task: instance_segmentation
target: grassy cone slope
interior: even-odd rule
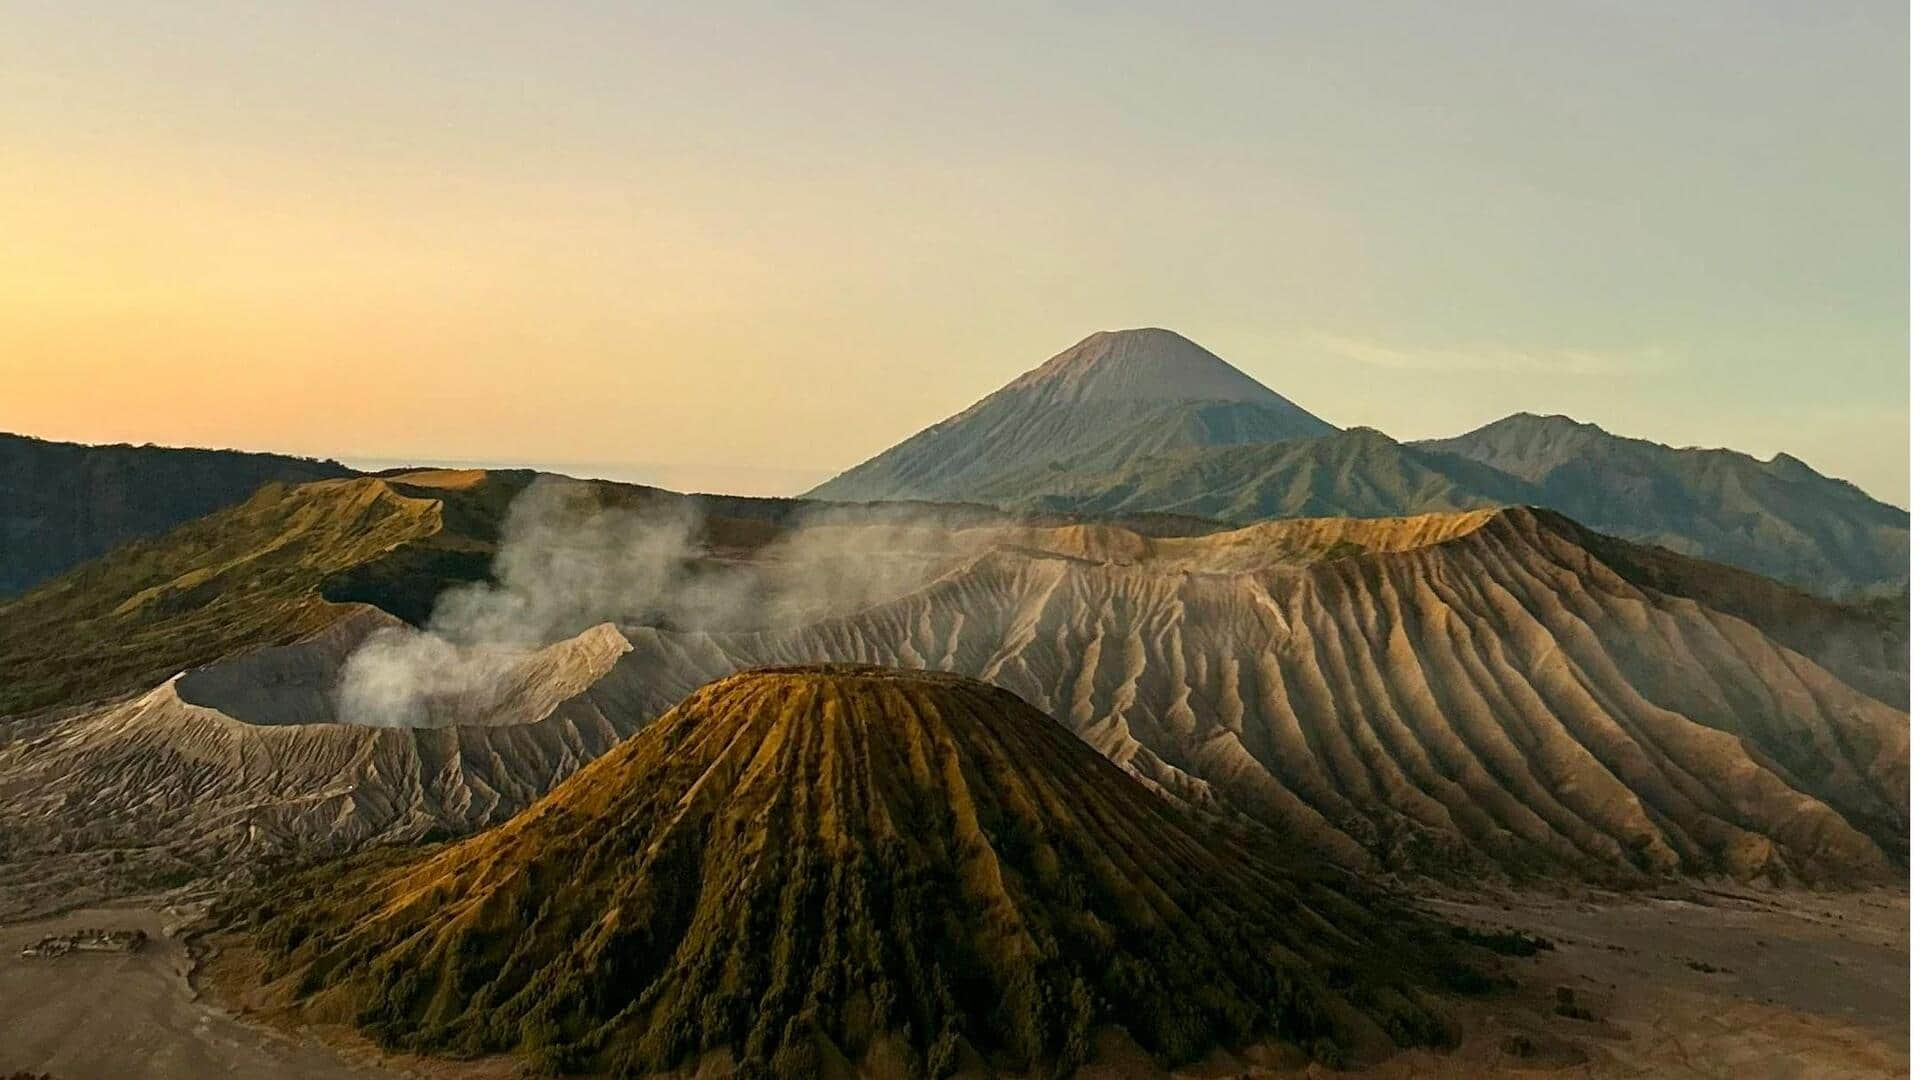
[[[1280,1038],[1329,1063],[1351,1058],[1358,1047],[1444,1042],[1447,1028],[1409,983],[1474,983],[1430,927],[1344,880],[1287,865],[1255,834],[1242,834],[1166,802],[1014,695],[962,677],[833,666],[748,672],[710,684],[505,825],[431,854],[380,857],[295,878],[258,902],[253,918],[274,979],[318,1018],[350,1019],[390,1046],[459,1054],[530,1050],[548,1068],[650,1073],[686,1066],[723,1047],[748,1071],[800,1076],[848,1062],[872,1071],[939,1076],[963,1066],[1064,1070],[1088,1058],[1095,1032],[1114,1024],[1165,1063],[1191,1060],[1214,1048]]]

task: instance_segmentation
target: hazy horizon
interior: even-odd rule
[[[639,484],[688,493],[726,494],[759,497],[793,497],[860,463],[856,461],[824,467],[804,467],[688,461],[579,461],[449,456],[431,453],[396,456],[363,453],[353,450],[325,451],[290,450],[282,446],[195,445],[191,448],[290,454],[334,460],[354,469],[370,473],[406,468],[483,469],[524,469],[577,478]],[[1659,442],[1679,449],[1731,449],[1765,461],[1779,451],[1758,452],[1743,448],[1667,442],[1652,434],[1612,431],[1616,435]],[[15,431],[31,437],[98,444],[147,442],[162,446],[190,445],[127,439],[65,440],[35,432]],[[1868,490],[1869,495],[1905,509],[1909,507],[1904,491],[1893,499]],[[1511,413],[1441,436],[1462,434],[1517,414]],[[1541,415],[1567,415],[1535,410],[1525,410]],[[1360,422],[1349,427],[1376,427]],[[901,432],[901,441],[916,432]],[[1574,415],[1573,420],[1588,422],[1585,418]]]
[[[684,11],[481,3],[437,10],[357,3],[60,5],[35,0],[0,15],[0,236],[0,429],[60,440],[227,446],[360,460],[545,463],[675,477],[667,486],[790,495],[961,409],[1094,330],[1158,324],[1181,332],[1330,423],[1376,427],[1403,441],[1461,433],[1515,412],[1563,413],[1636,438],[1793,456],[1901,507],[1908,501],[1907,8],[1889,3],[1705,3],[1646,9],[1503,4],[1160,7],[1140,4],[946,12],[732,3]]]

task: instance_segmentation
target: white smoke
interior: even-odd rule
[[[687,565],[697,555],[698,520],[685,502],[666,502],[642,509],[603,506],[592,485],[544,476],[527,487],[510,506],[493,563],[493,580],[454,587],[440,595],[425,629],[397,628],[376,632],[347,659],[337,690],[337,715],[347,722],[412,727],[426,722],[430,702],[484,700],[500,675],[503,655],[538,647],[601,622],[658,618],[660,605],[676,601],[686,589]]]
[[[599,622],[654,615],[689,587],[688,564],[699,555],[700,519],[687,501],[677,500],[636,508],[603,505],[593,484],[541,477],[520,494],[510,506],[493,566],[493,580],[451,588],[438,599],[428,629],[459,643],[527,646],[549,641]]]
[[[914,517],[904,508],[892,512],[884,522],[873,522],[870,510],[827,506],[812,509],[756,555],[755,566],[760,588],[757,608],[746,617],[761,625],[785,625],[851,612],[909,593],[987,545],[987,530],[962,530]]]
[[[502,684],[514,658],[602,623],[655,625],[680,630],[724,630],[790,624],[851,611],[908,593],[985,546],[989,530],[956,530],[899,508],[884,511],[884,523],[874,523],[874,510],[822,507],[784,524],[775,538],[750,550],[712,551],[706,521],[693,498],[657,495],[638,505],[608,505],[604,486],[543,476],[521,493],[509,507],[489,581],[464,584],[442,592],[424,628],[390,628],[374,633],[346,660],[336,690],[336,717],[348,723],[409,727],[482,711],[508,689]]]

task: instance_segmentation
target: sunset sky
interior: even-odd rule
[[[1518,410],[1563,413],[1662,442],[1788,453],[1907,505],[1907,7],[1899,2],[1490,3],[960,4],[57,3],[10,0],[0,23],[0,429],[62,439],[229,446],[373,460],[533,463],[694,488],[791,494],[955,411],[1094,330],[1158,324],[1186,334],[1327,420],[1413,438],[1457,433]]]

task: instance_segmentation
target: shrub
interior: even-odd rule
[[[1543,951],[1552,951],[1555,945],[1545,937],[1531,936],[1516,930],[1483,931],[1457,925],[1451,930],[1454,939],[1503,955],[1515,957],[1527,957]]]

